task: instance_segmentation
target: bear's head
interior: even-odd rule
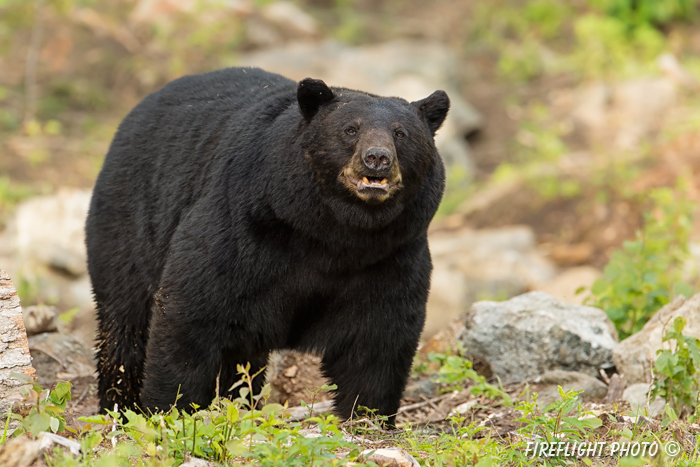
[[[347,89],[329,88],[323,81],[307,78],[299,83],[297,93],[299,108],[306,127],[304,154],[314,175],[324,191],[344,200],[351,207],[376,212],[397,211],[427,183],[442,184],[443,180],[427,180],[437,164],[441,167],[438,173],[442,176],[442,164],[432,139],[443,122],[449,109],[449,99],[445,91],[437,91],[424,99],[410,103],[400,98],[379,96]]]

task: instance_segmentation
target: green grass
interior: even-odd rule
[[[407,424],[401,431],[381,431],[379,421],[356,420],[354,424],[341,421],[331,414],[315,414],[304,421],[291,421],[283,405],[266,402],[271,391],[268,385],[256,396],[245,390],[235,400],[215,399],[210,406],[191,413],[176,409],[164,413],[146,414],[126,411],[121,418],[117,413],[81,417],[79,426],[66,423],[65,410],[71,398],[69,383],[59,383],[49,392],[30,382],[22,415],[12,413],[10,418],[20,425],[12,435],[8,435],[7,423],[0,444],[20,436],[35,438],[42,432],[54,432],[78,442],[82,452],[76,456],[60,446],[46,453],[47,464],[53,467],[154,466],[175,466],[192,457],[208,460],[216,465],[295,466],[367,466],[375,464],[362,462],[361,453],[369,447],[380,445],[401,448],[418,459],[421,465],[433,467],[474,465],[484,467],[496,465],[528,466],[543,465],[595,465],[605,459],[591,453],[578,459],[561,455],[550,457],[533,453],[545,453],[554,442],[572,446],[600,443],[609,451],[615,443],[668,443],[678,433],[688,433],[689,425],[677,418],[641,425],[632,422],[622,423],[624,412],[619,406],[595,411],[582,405],[578,399],[580,392],[560,390],[560,399],[545,407],[539,406],[535,392],[529,401],[511,400],[503,390],[489,384],[472,370],[470,361],[456,355],[434,355],[429,359],[432,370],[422,367],[424,373],[434,371],[445,390],[467,387],[477,403],[476,407],[511,415],[509,434],[499,433],[498,428],[469,415],[452,416],[432,427]],[[673,458],[660,452],[655,458],[633,457],[614,458],[605,465],[693,465],[698,461],[697,450]],[[242,375],[240,386],[249,390],[252,377],[246,368],[240,368]]]

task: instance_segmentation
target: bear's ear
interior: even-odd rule
[[[302,116],[309,122],[318,111],[321,105],[328,102],[334,98],[333,92],[323,81],[310,78],[306,78],[299,82],[297,93],[297,98]]]
[[[448,95],[443,90],[438,90],[426,98],[412,103],[418,110],[419,114],[425,119],[433,137],[444,121],[448,112],[450,105],[450,101]]]

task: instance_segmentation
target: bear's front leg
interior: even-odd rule
[[[372,304],[360,302],[357,309],[347,314],[341,325],[335,328],[322,359],[322,371],[338,388],[335,393],[335,410],[341,417],[348,418],[361,406],[376,410],[378,415],[387,416],[389,425],[393,426],[417,347],[425,318],[425,302],[408,304],[405,299]]]
[[[340,417],[347,419],[361,407],[376,409],[376,415],[388,416],[388,425],[394,426],[397,411],[410,371],[418,340],[407,339],[402,342],[390,341],[379,335],[375,335],[376,340],[372,342],[368,339],[362,339],[361,344],[334,350],[324,354],[322,365],[323,372],[337,387],[334,400],[335,409]]]
[[[387,270],[383,267],[357,278],[339,296],[352,298],[351,303],[329,307],[334,311],[322,338],[325,348],[322,360],[322,371],[338,387],[335,394],[335,409],[340,416],[348,418],[361,406],[376,410],[379,415],[387,416],[390,425],[394,425],[395,417],[410,371],[424,323],[430,272],[429,256],[416,268],[401,267],[396,270]],[[376,283],[376,277],[391,278],[385,281],[387,288],[369,287]]]

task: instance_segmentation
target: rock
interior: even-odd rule
[[[373,462],[381,467],[419,467],[420,465],[414,457],[402,450],[397,448],[382,448],[378,449],[367,449],[361,453],[360,458],[362,462]]]
[[[94,353],[92,349],[82,341],[74,336],[57,333],[43,333],[29,338],[29,348],[32,354],[38,381],[43,387],[50,387],[57,381],[69,381],[84,377],[94,377],[95,372]]]
[[[435,380],[435,377],[428,377],[408,384],[404,391],[403,397],[420,398],[423,396],[430,398],[434,397],[439,385]]]
[[[452,52],[443,44],[436,42],[403,40],[362,47],[353,47],[330,41],[320,43],[299,42],[242,55],[237,63],[242,66],[257,66],[299,80],[309,76],[325,80],[329,85],[361,90],[381,95],[395,95],[411,100],[423,99],[437,89],[443,89],[449,94],[451,102],[450,112],[444,125],[437,133],[436,142],[442,156],[450,167],[458,167],[467,174],[471,173],[473,166],[465,137],[481,126],[483,117],[461,96],[459,76],[456,65],[458,61]]]
[[[575,294],[580,287],[586,287],[588,290],[593,284],[602,274],[598,269],[590,266],[580,266],[569,269],[558,275],[550,281],[538,284],[534,288],[537,290],[548,294],[560,301],[574,305],[582,305],[588,295],[587,293]]]
[[[58,330],[57,325],[57,311],[56,307],[43,305],[36,305],[23,308],[23,318],[28,336],[32,336],[38,334],[46,332],[55,332]]]
[[[429,236],[429,242],[434,268],[427,308],[427,316],[423,339],[427,339],[438,330],[444,328],[452,319],[466,312],[471,304],[478,300],[488,298],[505,298],[514,296],[530,290],[538,284],[547,282],[555,277],[556,267],[538,250],[533,230],[525,226],[513,226],[496,229],[445,231],[432,232]]]
[[[530,392],[536,392],[538,395],[537,399],[539,407],[543,408],[552,403],[561,399],[557,386],[561,386],[564,391],[574,390],[579,391],[584,391],[578,397],[580,402],[601,401],[605,398],[607,391],[607,386],[601,381],[587,374],[576,371],[552,370],[545,373],[531,380]]]
[[[291,407],[300,405],[302,401],[309,404],[314,400],[313,392],[323,385],[328,384],[328,380],[322,375],[320,368],[321,360],[319,356],[293,351],[272,352],[269,359],[266,375],[267,381],[271,384],[272,390],[269,401],[283,404],[287,402]],[[315,397],[316,402],[329,400],[332,396],[326,391],[319,391]]]
[[[642,140],[658,129],[666,113],[673,105],[676,95],[676,85],[670,80],[663,78],[650,78],[631,81],[623,83],[616,87],[613,97],[614,111],[610,119],[617,128],[617,134],[614,141],[615,145],[623,149],[635,149]]]
[[[489,364],[493,373],[505,382],[523,381],[554,369],[582,372],[595,377],[599,369],[612,367],[611,351],[617,340],[615,329],[604,312],[596,308],[565,304],[542,292],[531,292],[503,302],[482,301],[474,304],[467,315],[464,329],[458,339],[466,349],[468,355],[482,359]]]
[[[203,459],[189,456],[187,456],[186,461],[179,466],[182,467],[206,467],[215,466],[215,464],[211,462],[207,461]]]
[[[18,381],[12,374],[21,373],[30,378],[34,376],[35,370],[32,366],[32,362],[19,299],[15,288],[9,276],[4,270],[0,270],[0,414],[6,414],[15,402],[22,398],[21,391],[26,386],[25,382]]]
[[[461,404],[457,406],[448,414],[448,418],[451,417],[456,417],[463,416],[469,412],[472,409],[479,403],[479,399],[472,399],[468,401]]]
[[[37,462],[42,454],[42,440],[32,440],[26,435],[11,439],[0,446],[0,466],[7,467],[25,467],[37,465]]]
[[[629,402],[631,406],[631,412],[635,415],[642,415],[655,416],[664,413],[666,401],[662,398],[659,397],[649,402],[647,407],[647,399],[649,394],[650,384],[648,383],[639,383],[631,385],[626,388],[623,394],[623,399]]]
[[[554,104],[555,108],[559,108],[559,112],[569,116],[575,128],[592,140],[599,141],[610,141],[616,149],[633,149],[659,129],[667,112],[674,104],[677,92],[677,79],[666,77],[637,79],[610,85],[602,82],[589,83],[571,95],[561,95]]]
[[[286,32],[292,37],[312,37],[318,34],[318,28],[314,19],[292,2],[284,1],[278,1],[269,4],[262,8],[261,13],[262,17],[268,22],[276,26],[280,29]]]
[[[675,318],[680,316],[686,319],[686,325],[683,331],[684,335],[700,338],[700,293],[689,299],[680,296],[659,310],[645,325],[640,331],[627,338],[614,347],[612,357],[618,372],[625,375],[629,384],[640,383],[647,383],[651,381],[650,372],[656,359],[656,351],[663,348],[670,348],[670,343],[662,344],[663,335]]]
[[[164,28],[170,28],[179,15],[189,15],[198,19],[205,15],[204,23],[213,22],[209,17],[216,15],[214,19],[221,21],[221,15],[229,13],[235,16],[247,17],[255,12],[255,6],[251,0],[228,0],[224,2],[217,0],[136,0],[129,16],[129,24],[146,25],[154,25]]]
[[[33,198],[21,203],[16,207],[14,219],[10,224],[10,228],[14,234],[14,243],[17,253],[21,258],[37,260],[51,267],[77,277],[85,274],[87,270],[84,228],[91,195],[90,190],[64,189],[53,195]]]

